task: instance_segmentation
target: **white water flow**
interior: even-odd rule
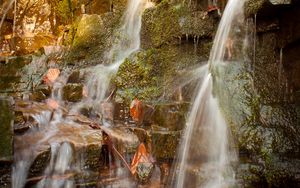
[[[95,133],[85,129],[71,120],[63,117],[63,109],[65,106],[62,96],[62,89],[66,82],[69,75],[68,71],[63,71],[53,85],[51,99],[59,104],[59,108],[51,110],[41,109],[40,113],[30,114],[38,124],[38,127],[27,132],[24,137],[31,138],[37,141],[29,146],[18,146],[20,151],[15,155],[15,162],[13,170],[13,188],[21,188],[25,186],[28,172],[33,161],[40,149],[48,144],[51,145],[51,160],[45,171],[43,180],[39,183],[38,187],[65,187],[74,187],[73,180],[71,172],[78,168],[74,166],[71,162],[74,152],[71,146],[67,143],[69,140],[74,142],[84,144],[88,142],[85,137],[89,134],[95,134],[94,138],[98,139],[99,136]],[[81,104],[97,105],[100,106],[100,102],[104,99],[112,75],[116,73],[119,67],[124,61],[128,57],[134,52],[140,48],[140,40],[141,20],[142,12],[152,4],[146,0],[129,0],[125,14],[123,18],[123,22],[122,26],[119,30],[120,37],[109,52],[107,58],[111,65],[99,65],[90,69],[92,74],[89,76],[87,85],[88,99]],[[79,134],[74,137],[69,135],[69,128],[73,130],[84,130],[81,132],[75,132],[71,134]],[[30,149],[31,153],[27,155],[23,155],[23,150],[26,154]],[[15,139],[23,139],[19,137]],[[67,132],[62,132],[63,129]],[[68,138],[64,137],[65,134]]]
[[[282,87],[281,88],[282,82],[283,66],[283,48],[281,48],[280,51],[280,56],[278,70],[278,87],[279,93],[278,95],[278,99],[279,101],[282,94],[282,90],[284,89],[281,89]]]
[[[208,65],[206,65],[206,70],[199,86],[199,89],[195,98],[187,121],[187,125],[179,151],[178,161],[176,165],[176,174],[173,180],[176,188],[187,187],[200,187],[209,188],[230,187],[235,185],[235,174],[230,164],[237,159],[236,153],[230,145],[228,134],[229,132],[226,122],[220,110],[218,101],[213,94],[218,94],[218,84],[222,78],[218,77],[218,67],[231,62],[224,62],[228,40],[231,44],[234,36],[230,35],[234,25],[239,19],[243,19],[243,7],[245,0],[229,0],[222,17],[214,42],[211,52]],[[197,181],[194,180],[197,175]]]
[[[44,174],[45,176],[38,184],[37,188],[46,188],[50,187],[57,188],[70,188],[75,187],[75,186],[73,178],[69,178],[72,174],[70,173],[72,165],[71,164],[73,156],[73,150],[70,144],[66,142],[65,142],[61,144],[57,143],[52,143],[51,146],[51,156],[50,163],[47,168]]]
[[[89,71],[91,72],[90,76],[87,79],[87,92],[88,96],[87,99],[80,104],[75,107],[75,111],[77,111],[77,108],[85,105],[94,106],[98,110],[101,101],[103,101],[106,95],[112,76],[116,74],[120,66],[129,56],[140,48],[140,33],[142,21],[142,14],[145,9],[154,5],[147,0],[129,0],[128,3],[127,8],[123,17],[123,23],[118,32],[119,38],[117,38],[111,49],[107,54],[106,60],[108,65],[101,64],[91,68]]]

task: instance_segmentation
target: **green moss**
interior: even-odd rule
[[[124,100],[128,102],[132,100],[132,98],[136,95],[141,99],[149,101],[161,95],[161,89],[158,82],[159,70],[161,66],[158,61],[155,60],[156,56],[153,50],[149,50],[145,52],[141,52],[136,55],[135,59],[131,60],[127,59],[120,67],[119,71],[114,79],[114,82],[119,90],[117,94]]]
[[[265,0],[250,0],[246,2],[245,7],[245,12],[246,16],[250,16],[256,14],[263,6],[263,4],[267,1]]]
[[[176,154],[177,146],[178,146],[181,135],[181,132],[179,131],[152,131],[152,144],[153,154],[156,159],[159,160],[173,159]]]
[[[145,47],[150,47],[148,46],[157,47],[166,44],[170,43],[177,37],[181,36],[179,21],[179,19],[182,13],[182,6],[176,7],[172,6],[171,4],[166,1],[162,1],[156,8],[146,10],[143,15],[143,21],[141,34],[142,36],[142,45]]]
[[[70,0],[62,0],[60,1],[59,1],[56,7],[55,7],[59,17],[62,19],[62,22],[67,23],[69,23],[73,17],[73,12],[72,1]]]

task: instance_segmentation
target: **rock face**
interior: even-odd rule
[[[70,56],[77,59],[92,58],[93,55],[98,56],[104,51],[104,39],[105,31],[102,18],[100,15],[83,15],[78,24],[77,29],[77,30],[72,47]]]
[[[0,131],[0,161],[11,161],[12,159],[13,150],[12,146],[13,134],[13,128],[14,114],[12,110],[13,100],[12,98],[8,98],[0,97],[0,126],[1,124]]]
[[[295,75],[298,72],[300,64],[297,54],[299,53],[299,36],[296,31],[299,26],[299,14],[300,6],[298,2],[291,3],[291,1],[249,1],[245,8],[247,14],[252,11],[249,17],[255,18],[253,14],[256,14],[256,20],[252,20],[258,24],[250,27],[256,29],[255,38],[251,40],[252,44],[255,40],[255,50],[250,50],[251,61],[255,63],[255,67],[254,78],[248,67],[236,65],[228,67],[227,75],[223,75],[226,79],[223,90],[228,92],[227,98],[223,98],[223,105],[233,129],[234,134],[237,139],[241,155],[241,164],[239,168],[238,178],[242,179],[242,185],[251,186],[254,184],[263,184],[271,186],[290,187],[295,187],[299,186],[299,170],[300,165],[299,156],[299,149],[300,147],[299,136],[300,129],[297,97],[299,89],[299,77]],[[276,3],[276,7],[269,2]],[[291,5],[278,5],[286,3]],[[236,90],[238,94],[233,94]],[[237,88],[233,88],[234,84]]]
[[[177,148],[181,135],[181,131],[161,131],[153,130],[151,133],[152,144],[153,150],[152,152],[154,157],[158,160],[161,161],[172,160],[176,154]]]

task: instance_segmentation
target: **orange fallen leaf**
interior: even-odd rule
[[[53,99],[48,99],[46,102],[49,107],[53,109],[58,109],[59,107],[59,105],[57,101]]]
[[[137,167],[139,163],[153,163],[153,161],[144,144],[145,143],[141,143],[138,147],[138,148],[135,154],[131,164],[131,173],[134,175],[136,172]]]
[[[47,73],[43,78],[43,80],[46,84],[50,84],[55,82],[55,81],[58,77],[60,74],[60,70],[55,68],[50,68]]]
[[[131,102],[130,109],[130,115],[134,121],[139,122],[143,121],[142,120],[143,111],[142,102],[136,98]]]

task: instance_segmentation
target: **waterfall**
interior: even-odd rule
[[[116,38],[115,42],[112,47],[107,53],[105,60],[106,64],[101,64],[91,68],[89,70],[91,73],[87,80],[86,84],[87,88],[88,98],[81,103],[77,105],[73,111],[78,111],[78,107],[79,108],[86,105],[92,106],[99,111],[100,102],[103,101],[107,93],[111,78],[116,74],[120,66],[129,56],[140,48],[140,33],[142,22],[142,14],[145,9],[154,5],[147,0],[129,0],[128,3],[127,8],[123,17],[123,23],[121,27],[116,31],[120,37]]]
[[[37,114],[31,114],[38,124],[38,129],[32,129],[24,134],[29,137],[35,137],[35,135],[42,135],[44,136],[35,143],[29,146],[30,151],[30,155],[23,155],[22,147],[19,152],[15,154],[15,158],[13,170],[13,188],[21,188],[25,186],[29,169],[41,146],[45,145],[46,141],[51,147],[51,159],[44,173],[43,180],[39,182],[38,187],[66,187],[74,187],[74,180],[69,178],[69,174],[67,173],[74,171],[74,165],[72,162],[73,157],[76,152],[69,144],[67,138],[63,138],[57,141],[55,136],[60,134],[62,130],[58,127],[64,124],[74,127],[79,128],[79,125],[71,120],[64,117],[63,112],[64,103],[62,95],[63,87],[66,83],[70,72],[68,70],[61,73],[57,79],[53,84],[52,92],[50,100],[57,102],[58,108],[51,111],[44,110]],[[152,4],[146,0],[129,0],[123,19],[123,23],[118,32],[120,36],[107,54],[107,65],[99,65],[95,67],[89,68],[90,72],[87,82],[88,98],[80,102],[76,107],[80,107],[82,105],[100,106],[100,102],[104,99],[107,90],[109,86],[111,77],[116,73],[119,67],[124,61],[129,56],[140,48],[140,34],[142,18],[141,17],[144,10],[152,6]],[[82,144],[86,142],[84,134],[87,133],[81,133],[84,135],[77,135]],[[74,108],[69,112],[70,114],[78,109]]]
[[[192,102],[193,106],[191,107],[189,116],[187,120],[187,126],[183,136],[179,150],[179,154],[175,168],[176,173],[173,178],[173,185],[178,188],[187,187],[187,183],[191,187],[201,187],[210,188],[229,187],[235,185],[235,174],[230,164],[237,159],[236,153],[230,144],[228,135],[229,133],[228,127],[219,107],[219,103],[217,99],[213,94],[218,95],[222,94],[218,86],[221,82],[218,72],[219,66],[224,66],[230,61],[225,62],[226,49],[230,47],[227,43],[233,39],[232,30],[235,22],[243,21],[243,10],[244,0],[229,0],[222,17],[212,48],[208,64],[203,66],[207,70],[201,74],[203,78],[200,82],[196,97]],[[195,182],[195,176],[197,177]]]
[[[71,146],[69,143],[65,142],[66,143],[58,144],[60,143],[55,143],[51,144],[51,157],[50,162],[48,166],[45,171],[45,178],[44,178],[39,182],[37,187],[40,188],[54,187],[54,188],[58,187],[69,188],[75,187],[73,178],[70,178],[68,174],[72,167],[71,163],[74,155],[73,156],[73,151]],[[60,178],[63,177],[65,178]]]

